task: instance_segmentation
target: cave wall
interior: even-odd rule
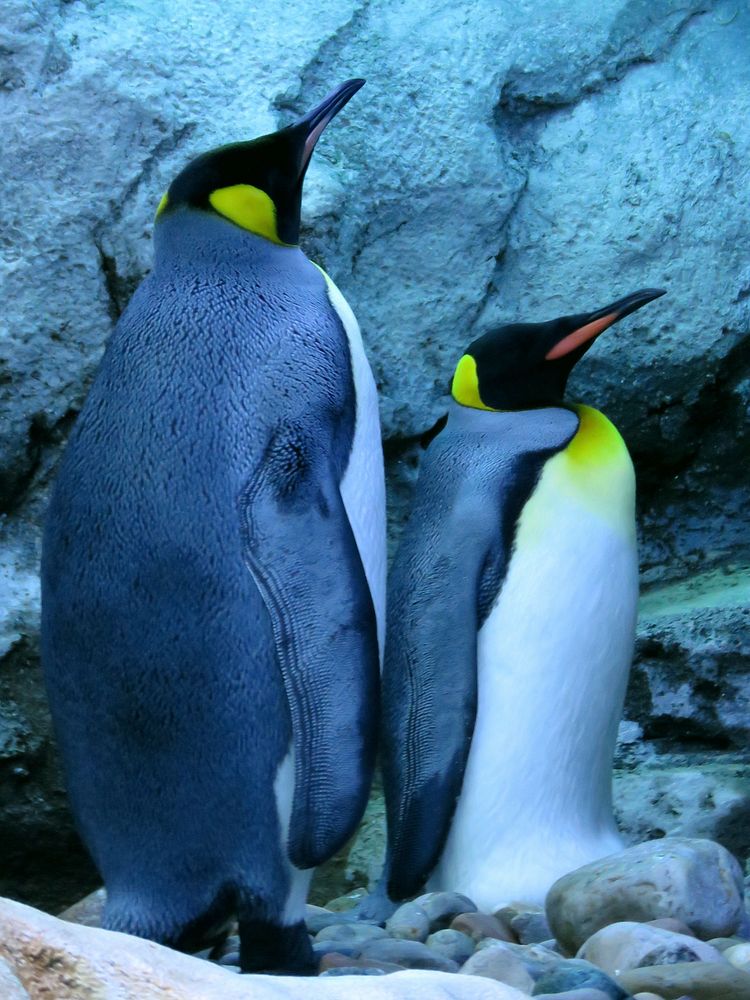
[[[618,755],[617,794],[621,820],[635,838],[683,827],[718,832],[738,854],[750,852],[747,762],[750,562],[748,408],[750,397],[750,10],[738,0],[546,0],[467,0],[410,5],[394,0],[321,0],[311,3],[188,0],[179,3],[5,0],[0,35],[2,214],[0,233],[0,831],[0,891],[49,906],[61,905],[95,878],[71,830],[40,680],[37,648],[39,531],[56,462],[114,323],[150,264],[152,219],[161,193],[188,158],[213,146],[273,130],[304,111],[344,78],[364,75],[369,83],[325,134],[308,173],[303,210],[303,246],[335,279],[358,314],[380,390],[393,543],[397,541],[418,472],[423,438],[445,410],[447,381],[465,345],[495,324],[592,309],[643,286],[665,287],[669,294],[605,335],[575,372],[570,395],[607,411],[629,442],[637,467],[644,598],[637,653]]]

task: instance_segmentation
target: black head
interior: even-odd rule
[[[575,365],[606,328],[666,292],[658,289],[643,289],[594,312],[562,317],[549,322],[536,324],[512,324],[487,333],[473,342],[459,361],[452,381],[452,395],[460,404],[486,410],[513,410],[558,405],[562,402],[568,378]]]
[[[303,180],[316,143],[326,126],[364,84],[362,78],[346,81],[330,94],[314,109],[297,122],[277,132],[248,141],[225,146],[197,157],[172,182],[157,211],[157,220],[182,206],[217,213],[242,227],[282,245],[296,245],[299,239],[300,211]]]

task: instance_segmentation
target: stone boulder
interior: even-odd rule
[[[623,971],[644,966],[674,964],[678,962],[722,962],[722,955],[715,947],[694,937],[674,932],[649,924],[624,921],[609,925],[596,932],[581,946],[576,957],[590,962],[611,975],[617,976]]]
[[[557,940],[564,949],[574,952],[595,932],[618,921],[645,921],[666,917],[682,920],[697,936],[706,939],[733,934],[741,924],[744,913],[742,872],[736,860],[721,846],[711,841],[682,838],[666,838],[641,844],[582,867],[558,880],[549,891],[546,901],[547,918]]]
[[[58,1000],[80,1000],[84,997],[136,997],[140,1000],[285,1000],[349,1000],[355,994],[359,1000],[399,1000],[406,995],[417,1000],[523,1000],[526,995],[507,985],[442,973],[406,971],[376,978],[358,979],[353,987],[351,978],[314,978],[253,975],[240,976],[208,962],[135,937],[62,921],[19,903],[0,898],[0,994],[4,1000],[36,1000],[45,996]]]
[[[750,1000],[750,975],[733,967],[729,963],[723,964],[699,962],[647,967],[624,972],[617,978],[621,985],[631,993],[652,992],[667,1000]]]

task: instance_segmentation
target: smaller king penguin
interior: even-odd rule
[[[563,402],[569,373],[603,331],[663,293],[646,288],[595,311],[542,323],[506,325],[474,340],[456,366],[448,422],[424,457],[412,512],[391,573],[388,596],[388,624],[383,681],[383,768],[388,824],[388,848],[383,880],[364,917],[426,887],[463,892],[487,913],[515,899],[541,905],[551,884],[565,873],[621,847],[612,812],[611,763],[633,649],[638,589],[633,467],[623,439],[608,419],[595,409]]]
[[[74,816],[107,887],[104,927],[145,937],[185,950],[195,949],[238,915],[241,970],[311,971],[315,961],[303,918],[311,869],[334,854],[353,833],[367,802],[377,742],[380,656],[385,594],[384,478],[376,389],[353,312],[330,280],[298,247],[302,183],[317,140],[365,81],[349,80],[297,122],[273,134],[216,149],[195,159],[173,180],[156,213],[154,269],[135,293],[113,334],[60,465],[46,520],[42,564],[42,658],[48,694]]]

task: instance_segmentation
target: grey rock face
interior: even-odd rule
[[[735,859],[721,847],[713,842],[680,838],[667,838],[642,844],[583,867],[563,877],[552,886],[546,901],[547,916],[556,938],[564,948],[574,952],[596,931],[618,921],[644,921],[661,917],[673,917],[683,921],[702,939],[732,934],[740,924],[743,916],[743,886],[741,870]]]
[[[76,844],[52,750],[36,655],[38,536],[46,486],[116,317],[151,264],[150,226],[160,194],[188,158],[212,146],[275,129],[347,76],[366,75],[369,85],[320,146],[306,185],[304,244],[340,285],[359,317],[380,386],[394,542],[403,523],[422,452],[420,439],[445,409],[447,381],[462,348],[496,322],[545,318],[598,305],[647,284],[667,286],[670,296],[598,344],[577,371],[570,395],[603,408],[625,433],[638,469],[645,580],[649,585],[715,569],[750,566],[747,530],[750,283],[748,137],[750,11],[729,0],[550,2],[491,0],[432,6],[334,0],[292,6],[271,0],[249,18],[241,0],[216,5],[187,0],[184,17],[164,20],[147,0],[98,5],[5,0],[0,39],[0,93],[3,100],[0,385],[0,595],[0,775],[7,792],[0,815],[0,834],[10,846],[1,889],[59,908],[95,886],[95,875]],[[686,623],[643,630],[627,712],[654,756],[692,749],[745,753],[750,735],[742,661],[747,654],[747,618],[736,608],[730,615],[687,611]],[[376,875],[383,818],[371,813],[361,840],[319,875],[320,901]],[[63,842],[69,865],[53,886],[45,860]],[[666,828],[654,809],[652,827]]]

